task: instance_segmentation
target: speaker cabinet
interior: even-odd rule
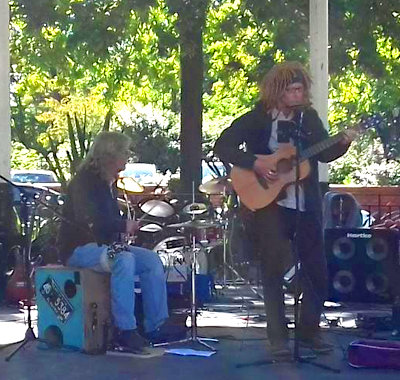
[[[35,287],[38,312],[38,326],[39,338],[44,339],[51,345],[57,346],[62,345],[71,346],[89,353],[100,353],[105,350],[108,339],[111,335],[108,331],[111,324],[110,309],[110,274],[99,273],[86,269],[58,266],[37,267],[35,275]]]
[[[389,229],[356,229],[336,228],[334,229],[325,229],[325,252],[327,256],[329,279],[329,299],[336,301],[368,302],[377,303],[391,302],[393,295],[398,293],[398,286],[396,278],[399,274],[400,267],[399,262],[399,234],[397,230]]]

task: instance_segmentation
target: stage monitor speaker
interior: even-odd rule
[[[37,267],[35,275],[35,287],[38,312],[38,326],[39,338],[46,340],[49,345],[59,346],[61,345],[74,347],[88,353],[99,353],[104,352],[107,344],[112,335],[110,329],[111,324],[110,301],[110,275],[86,269],[58,266]]]
[[[352,229],[340,228],[325,229],[325,252],[327,257],[329,278],[329,299],[333,301],[343,301],[380,303],[391,302],[394,295],[398,293],[398,277],[400,272],[399,257],[399,234],[397,230],[389,229],[364,229],[356,228]]]

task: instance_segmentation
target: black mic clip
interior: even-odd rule
[[[211,152],[201,158],[203,159],[203,160],[208,163],[209,162],[213,162],[214,160],[214,154]]]

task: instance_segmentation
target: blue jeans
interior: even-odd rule
[[[143,300],[144,320],[144,328],[146,332],[150,332],[158,328],[168,317],[168,313],[166,287],[166,281],[164,273],[163,266],[159,257],[155,252],[142,248],[134,246],[129,246],[129,250],[121,252],[112,260],[109,260],[106,254],[107,250],[107,245],[98,246],[96,243],[90,243],[76,248],[67,263],[70,266],[89,268],[99,272],[111,272],[111,309],[114,321],[114,325],[120,330],[136,329],[137,324],[134,312],[135,306],[134,282],[135,274],[139,276]]]

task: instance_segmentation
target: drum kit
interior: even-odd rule
[[[228,210],[229,212],[228,201],[233,192],[229,177],[223,176],[211,180],[199,186],[199,190],[203,195],[204,199],[208,198],[209,206],[202,202],[196,202],[194,193],[190,202],[183,202],[176,199],[169,199],[167,195],[153,195],[148,199],[144,194],[144,188],[132,178],[120,178],[117,182],[117,187],[124,198],[120,201],[124,208],[127,218],[137,220],[141,225],[136,237],[134,244],[153,250],[159,254],[164,266],[168,281],[183,281],[187,279],[187,273],[195,255],[195,262],[196,274],[213,275],[214,282],[227,286],[227,270],[232,269],[228,262],[228,231],[229,225]],[[143,195],[143,199],[134,204],[131,199],[137,199],[139,194]],[[211,257],[222,251],[222,259]]]
[[[132,179],[121,178],[117,183],[117,188],[123,193],[126,209],[126,216],[138,221],[141,226],[137,234],[137,240],[133,243],[151,249],[158,253],[163,264],[167,282],[184,282],[191,278],[191,305],[190,309],[191,323],[191,338],[186,339],[200,344],[214,351],[216,350],[205,341],[217,342],[217,340],[197,337],[196,276],[201,274],[210,275],[211,269],[208,265],[208,258],[211,254],[212,249],[217,246],[223,246],[223,285],[226,286],[227,251],[227,232],[228,224],[226,199],[232,194],[232,188],[228,177],[219,177],[205,183],[199,187],[199,191],[209,198],[210,206],[195,200],[194,185],[191,202],[182,203],[177,199],[168,199],[166,196],[141,200],[134,208],[129,200],[129,195],[134,195],[136,200],[138,194],[143,193],[144,189]],[[221,279],[214,278],[215,283]]]

